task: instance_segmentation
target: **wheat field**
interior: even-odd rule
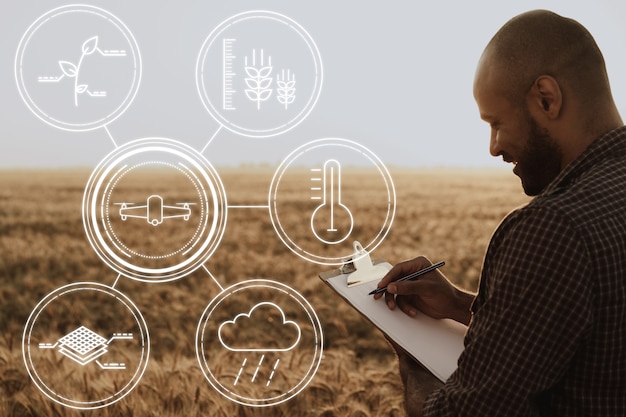
[[[88,243],[82,222],[81,203],[90,170],[44,170],[40,171],[0,171],[0,415],[15,417],[38,416],[302,416],[347,417],[404,415],[401,385],[393,352],[380,332],[351,308],[317,278],[318,273],[330,267],[309,262],[293,254],[278,238],[266,208],[230,208],[224,235],[218,248],[204,266],[224,288],[245,280],[260,278],[281,282],[297,290],[316,310],[324,335],[324,353],[319,369],[309,384],[295,397],[271,407],[253,407],[236,404],[216,392],[203,376],[196,358],[195,334],[198,321],[207,305],[219,292],[219,288],[203,267],[181,279],[164,283],[145,283],[123,278],[116,282],[117,275],[102,262]],[[96,411],[82,411],[62,406],[45,397],[30,380],[22,356],[22,336],[27,319],[37,302],[55,289],[74,282],[93,282],[111,285],[134,301],[143,315],[150,332],[150,357],[145,373],[135,388],[121,400]],[[390,169],[397,195],[395,220],[387,237],[371,256],[396,262],[423,254],[433,260],[446,259],[444,273],[461,287],[472,290],[476,288],[483,256],[491,234],[505,214],[528,201],[517,179],[511,172],[500,170],[426,170]],[[227,193],[229,205],[266,205],[268,189],[273,173],[270,169],[231,169],[218,169]],[[96,322],[108,313],[87,303],[70,304],[50,325],[63,335],[73,314]],[[288,367],[277,378],[290,378]],[[84,384],[85,395],[97,388]]]

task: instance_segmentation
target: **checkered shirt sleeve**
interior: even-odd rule
[[[589,259],[584,244],[570,224],[558,213],[543,209],[525,209],[510,215],[494,234],[482,275],[490,282],[481,281],[480,305],[474,315],[466,339],[466,348],[459,360],[459,367],[442,390],[430,398],[425,410],[425,415],[450,416],[539,416],[540,400],[537,394],[547,390],[562,377],[577,350],[577,344],[588,333],[591,322]]]

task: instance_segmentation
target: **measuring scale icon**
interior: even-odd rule
[[[324,164],[322,178],[316,177],[311,178],[314,181],[322,181],[322,187],[311,187],[315,191],[322,191],[322,197],[312,197],[312,199],[321,199],[321,203],[313,212],[311,216],[311,229],[316,238],[322,242],[328,244],[337,244],[343,242],[349,236],[353,229],[354,221],[352,214],[349,208],[341,202],[341,164],[336,159],[329,159]],[[319,172],[321,169],[313,169],[314,172]]]

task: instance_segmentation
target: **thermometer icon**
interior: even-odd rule
[[[351,211],[341,202],[341,165],[337,160],[329,159],[324,163],[322,185],[322,189],[323,195],[321,204],[313,211],[311,218],[311,228],[315,236],[322,242],[328,244],[338,244],[345,240],[350,234],[353,228],[354,221]]]

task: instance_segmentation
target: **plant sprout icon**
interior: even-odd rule
[[[54,344],[48,343],[39,343],[39,349],[53,349],[57,347],[59,352],[70,359],[83,366],[94,361],[103,369],[108,370],[122,370],[126,369],[125,363],[102,363],[97,359],[108,352],[107,347],[113,340],[120,339],[133,339],[132,333],[114,333],[108,340],[84,326],[79,327],[61,338]]]
[[[65,77],[74,78],[74,105],[78,107],[78,95],[86,93],[92,97],[106,97],[106,91],[91,91],[88,84],[79,84],[79,79],[80,73],[85,57],[91,55],[96,52],[105,57],[126,57],[126,51],[122,50],[101,50],[98,46],[99,36],[94,36],[83,42],[81,49],[81,56],[76,64],[63,60],[57,61],[62,72],[61,76],[42,76],[38,77],[38,82],[43,83],[58,83]]]
[[[342,242],[349,236],[353,229],[354,221],[352,214],[348,207],[343,204],[341,197],[341,165],[337,160],[329,159],[324,163],[323,174],[322,178],[317,177],[310,178],[314,181],[322,181],[322,187],[312,187],[312,191],[322,191],[322,196],[315,196],[310,198],[313,200],[321,200],[321,202],[316,208],[311,216],[311,228],[314,235],[322,242],[328,244],[337,244]],[[312,169],[312,172],[318,173],[321,169]]]
[[[257,361],[250,361],[255,368],[249,383],[254,383],[259,375],[259,371],[262,367],[267,353],[276,352],[285,352],[290,351],[296,347],[300,341],[301,335],[300,327],[293,321],[287,320],[283,311],[279,306],[271,302],[261,302],[252,307],[248,313],[239,314],[232,320],[224,322],[218,327],[218,338],[223,347],[232,352],[247,352],[261,354]],[[246,338],[246,333],[253,331],[258,332],[269,324],[274,326],[270,332],[263,331],[265,335],[275,336],[280,334],[279,338],[274,337],[264,343],[257,343],[253,346],[242,344],[242,339]],[[243,360],[233,384],[235,386],[240,382],[249,359],[247,355]],[[270,364],[271,370],[265,386],[269,386],[280,362],[280,357]],[[274,322],[274,318],[279,318],[279,323]]]

